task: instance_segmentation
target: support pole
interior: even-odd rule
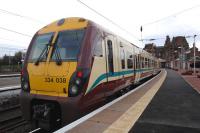
[[[193,52],[194,56],[194,67],[193,65],[194,69],[193,67],[194,73],[194,77],[196,74],[196,55],[195,51],[196,53],[195,49],[196,51],[195,46],[195,37],[198,35],[194,35],[194,41],[193,46],[194,54]]]

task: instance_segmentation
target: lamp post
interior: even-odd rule
[[[8,57],[10,58],[8,58],[9,70],[11,67],[10,65],[11,63],[10,55],[11,57],[10,53],[11,51],[9,49],[9,56]]]
[[[195,46],[195,37],[198,35],[194,35],[194,41],[193,46],[194,54],[193,52],[194,56],[194,67],[193,65],[194,69],[193,67],[194,73],[194,77],[196,74],[196,69],[195,71],[196,67],[196,59]]]
[[[143,27],[141,25],[140,29],[141,33],[141,40],[143,46],[143,40],[142,35]]]
[[[180,60],[180,70],[184,69],[183,68],[183,54],[182,49],[183,47],[182,46],[177,48],[180,49],[179,62]]]
[[[173,55],[174,59],[173,57],[173,62],[174,68],[178,69],[177,68],[178,66],[177,65],[176,60],[176,56],[178,52],[176,51],[178,50],[175,50]]]

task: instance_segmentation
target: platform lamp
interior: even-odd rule
[[[143,40],[142,35],[143,27],[141,25],[140,29],[141,33],[141,40],[143,46]]]
[[[183,51],[182,53],[183,49],[182,51],[183,47],[181,46],[179,46],[178,49],[180,49],[179,61],[180,63],[180,70],[184,69],[183,68]]]
[[[194,69],[193,67],[194,73],[194,77],[196,74],[196,69],[195,71],[196,67],[196,58],[195,45],[195,39],[197,35],[194,35],[194,41],[193,46],[194,54],[193,52],[194,56],[194,67],[193,65]]]
[[[195,46],[196,48],[195,43],[195,39],[197,35],[193,35],[195,36],[186,36],[186,38],[194,37],[192,38],[194,38],[193,49],[193,54],[194,58],[193,63],[194,63],[193,68],[194,75],[196,75],[196,59]]]

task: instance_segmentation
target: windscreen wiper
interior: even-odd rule
[[[63,64],[62,63],[62,61],[59,49],[57,45],[55,47],[56,60],[56,64],[59,65]]]
[[[61,65],[62,63],[62,61],[59,49],[58,44],[59,33],[56,39],[56,41],[54,45],[54,50],[56,59],[56,63],[57,65]]]
[[[47,52],[50,45],[48,44],[46,44],[45,48],[44,48],[37,59],[35,63],[35,65],[39,65],[39,63],[42,58],[46,53],[47,56],[48,52]]]

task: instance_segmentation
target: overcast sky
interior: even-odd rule
[[[195,34],[200,35],[200,0],[134,0],[80,0],[84,3],[93,8],[100,13],[122,27],[125,31],[114,25],[92,11],[82,4],[76,0],[6,0],[1,2],[0,7],[0,53],[7,49],[1,47],[9,47],[22,49],[27,48],[31,39],[32,38],[28,36],[33,36],[36,31],[48,24],[54,21],[62,18],[71,17],[83,17],[92,20],[124,38],[140,47],[145,47],[139,40],[141,37],[140,26],[143,25],[143,32],[142,37],[145,39],[152,38],[159,39],[153,42],[159,45],[163,45],[165,40],[166,35],[169,35],[171,39],[174,36],[192,36]],[[6,28],[12,30],[28,35],[27,36],[14,33],[3,30],[1,28]],[[200,36],[196,36],[196,45],[200,50]],[[188,38],[189,45],[192,46],[193,38]],[[14,16],[4,10],[11,12],[16,14]],[[15,16],[17,14],[22,16]]]

